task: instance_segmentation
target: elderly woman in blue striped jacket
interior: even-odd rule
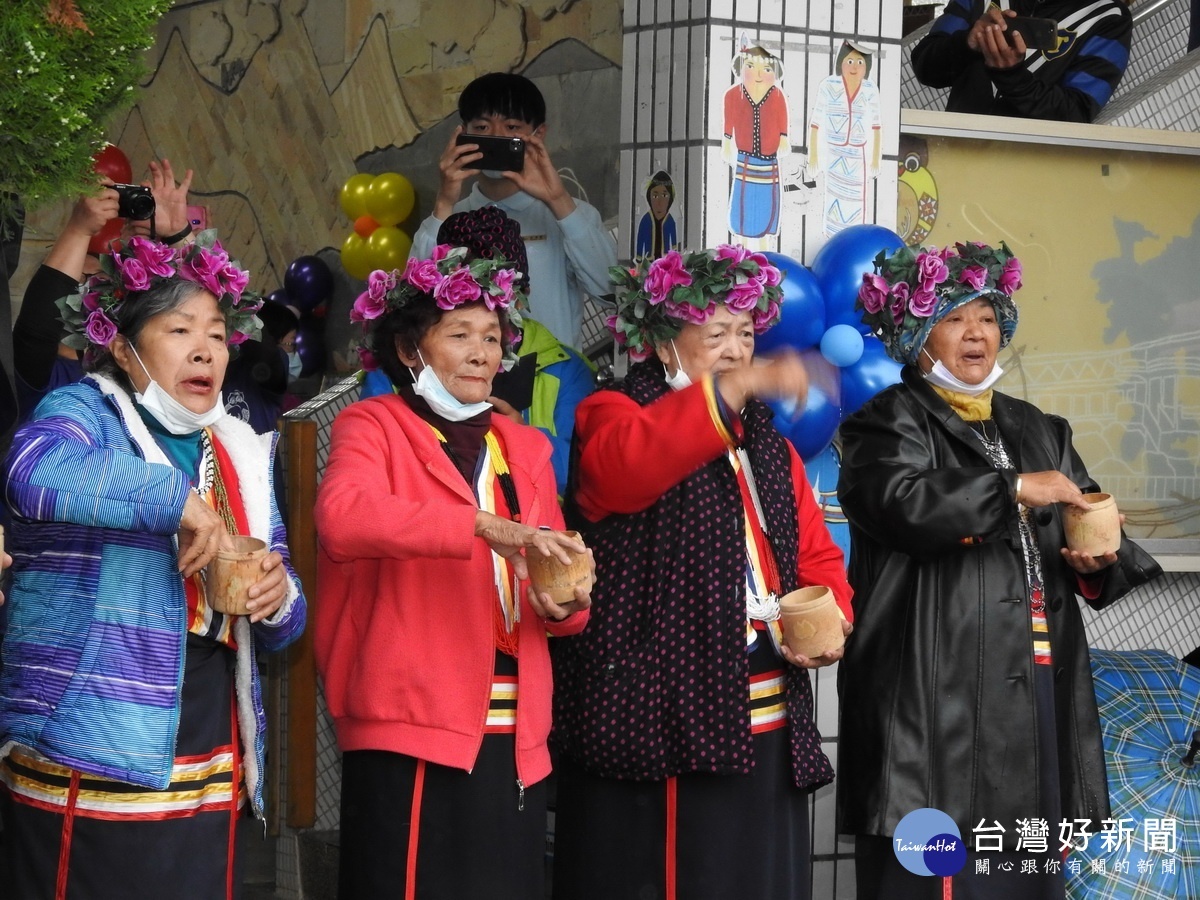
[[[273,434],[260,436],[224,411],[220,393],[231,344],[256,330],[258,297],[245,290],[248,277],[208,231],[182,251],[138,237],[102,258],[102,271],[59,302],[68,341],[85,351],[85,379],[50,393],[15,438],[7,460],[7,500],[12,514],[13,579],[0,685],[0,797],[10,889],[20,898],[231,898],[239,895],[235,824],[248,808],[262,816],[265,723],[255,651],[282,649],[304,630],[305,603],[289,560],[284,529],[272,490]],[[253,535],[269,545],[245,616],[225,615],[211,608],[204,567],[234,534]]]

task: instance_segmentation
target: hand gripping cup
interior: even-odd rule
[[[811,586],[791,592],[780,599],[781,626],[787,647],[797,654],[812,658],[842,648],[845,640],[841,625],[843,617],[838,608],[831,589],[821,586]]]
[[[568,564],[564,564],[555,556],[544,556],[537,552],[527,552],[526,559],[531,583],[536,592],[548,594],[555,604],[563,605],[575,599],[574,591],[577,586],[590,586],[592,574],[590,561],[586,552],[578,553],[567,549],[572,561]],[[582,543],[582,539],[579,533],[574,531],[566,531],[567,536]]]
[[[1063,506],[1063,522],[1066,540],[1069,549],[1095,557],[1099,557],[1110,551],[1115,552],[1119,549],[1121,538],[1119,512],[1114,499],[1108,493],[1087,493],[1082,498],[1091,505],[1088,512],[1073,506]]]
[[[268,551],[265,542],[257,538],[236,535],[231,537],[233,549],[219,551],[209,565],[207,581],[208,604],[215,611],[230,615],[248,615],[249,589],[263,577],[262,562]]]

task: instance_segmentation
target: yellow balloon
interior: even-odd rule
[[[347,216],[352,220],[356,220],[367,213],[366,198],[374,177],[366,173],[359,173],[348,179],[343,186],[340,193],[340,204]]]
[[[382,225],[375,229],[367,240],[367,257],[370,261],[370,269],[381,269],[387,271],[404,268],[411,246],[411,239],[406,233],[395,227]]]
[[[366,210],[381,226],[394,226],[405,220],[412,211],[415,200],[415,192],[409,180],[404,176],[397,173],[388,172],[376,176],[372,182],[366,196]]]
[[[374,268],[371,262],[366,240],[356,233],[352,231],[344,242],[341,251],[341,261],[344,269],[350,276],[364,281]]]

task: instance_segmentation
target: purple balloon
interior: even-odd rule
[[[317,256],[301,256],[291,262],[285,271],[284,288],[292,305],[296,306],[303,312],[310,311],[330,295],[333,285],[332,273],[327,265]]]
[[[838,404],[823,391],[810,385],[804,410],[796,417],[776,400],[769,403],[776,413],[775,426],[795,447],[802,460],[806,460],[818,454],[828,447],[840,422],[840,412]]]
[[[771,252],[763,253],[772,265],[780,269],[783,279],[781,286],[783,293],[781,321],[756,339],[756,352],[767,352],[787,347],[799,350],[816,346],[825,330],[825,318],[824,303],[819,285],[811,272],[799,262],[785,255]]]
[[[285,306],[291,305],[292,302],[284,288],[280,287],[273,291],[265,297],[266,300],[272,302]]]
[[[888,386],[899,382],[902,366],[888,357],[881,341],[873,336],[864,337],[863,353],[856,363],[841,369],[842,381],[842,412],[846,417],[855,412],[877,393]]]
[[[296,351],[299,355],[302,363],[301,372],[302,378],[322,371],[325,363],[325,347],[323,322],[304,315],[297,330],[295,341]]]
[[[870,328],[862,323],[860,315],[854,308],[863,275],[872,271],[876,255],[883,250],[890,254],[904,246],[903,240],[894,232],[882,226],[871,224],[863,224],[849,227],[830,238],[817,253],[812,262],[812,272],[824,297],[825,323],[827,328],[841,323],[850,325],[863,334],[870,334]]]

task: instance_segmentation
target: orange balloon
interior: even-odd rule
[[[366,242],[368,256],[372,268],[387,271],[404,268],[411,246],[411,238],[397,227],[381,226],[374,231]]]
[[[371,263],[366,240],[356,233],[351,233],[345,240],[341,249],[340,257],[344,269],[350,276],[361,280],[365,280],[374,267]]]
[[[356,234],[365,239],[369,237],[381,224],[369,215],[363,215],[356,219],[354,225],[354,230]]]

